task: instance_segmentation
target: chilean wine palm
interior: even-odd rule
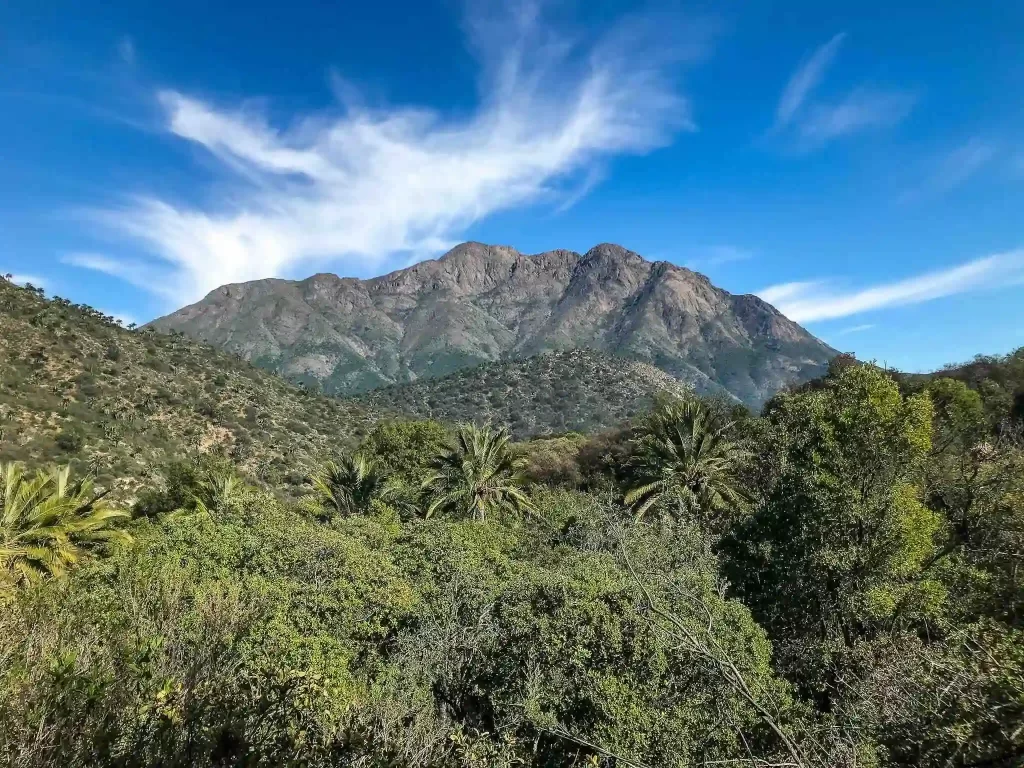
[[[80,561],[90,548],[105,542],[119,544],[131,542],[130,535],[119,527],[129,513],[110,507],[101,496],[94,495],[90,481],[74,484],[70,483],[70,467],[60,467],[28,477],[18,463],[0,464],[0,587],[33,583],[51,576],[60,576]]]
[[[633,482],[624,498],[639,522],[657,504],[669,504],[680,514],[706,521],[730,507],[740,507],[745,501],[736,472],[746,455],[728,436],[733,423],[719,425],[709,407],[697,398],[664,406],[650,415],[641,427],[635,442],[635,454],[631,464]]]
[[[326,461],[311,478],[315,499],[328,514],[349,515],[355,514],[365,509],[374,498],[380,499],[387,495],[388,488],[385,478],[373,461],[358,453],[354,455],[344,454],[335,461]]]
[[[234,501],[238,499],[246,486],[240,477],[232,471],[221,471],[212,473],[198,484],[197,492],[193,494],[194,507],[192,514],[209,517],[216,513],[225,511]],[[188,513],[180,516],[187,517]]]
[[[436,457],[432,463],[432,473],[422,486],[432,499],[426,513],[428,517],[438,512],[466,515],[481,522],[490,514],[502,511],[534,511],[524,489],[525,480],[522,471],[525,462],[514,455],[509,446],[510,435],[506,429],[493,430],[489,427],[479,428],[470,425],[461,427],[456,438],[456,444],[452,449]]]

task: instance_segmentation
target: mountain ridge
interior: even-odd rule
[[[274,278],[220,286],[202,300],[148,324],[161,331],[176,330],[208,342],[296,380],[320,383],[328,394],[356,394],[381,386],[439,376],[480,363],[529,357],[549,351],[584,348],[650,363],[707,394],[728,394],[755,408],[778,390],[820,375],[835,351],[754,295],[734,295],[714,286],[706,276],[664,261],[652,262],[621,246],[604,242],[581,254],[561,248],[527,256],[512,248],[467,241],[439,257],[366,280],[321,273],[297,281]]]

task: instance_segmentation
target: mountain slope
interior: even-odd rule
[[[272,279],[222,286],[199,302],[151,323],[157,330],[178,330],[297,380],[320,381],[328,393],[357,393],[379,386],[437,376],[480,363],[573,348],[587,348],[648,362],[676,376],[702,393],[726,392],[755,407],[781,388],[821,375],[835,351],[756,297],[732,295],[713,286],[705,276],[665,262],[650,262],[618,245],[600,244],[583,255],[559,249],[528,257],[509,247],[464,243],[442,257],[366,281],[321,273],[300,282]]]
[[[300,479],[320,458],[355,440],[355,425],[370,426],[374,417],[355,404],[311,394],[241,360],[184,337],[124,329],[90,309],[58,298],[47,300],[35,292],[0,280],[0,461],[21,460],[37,466],[50,461],[72,462],[97,475],[101,485],[120,482],[119,493],[130,493],[146,475],[170,461],[189,458],[200,453],[225,453],[252,475],[275,483],[289,474]]]
[[[675,378],[652,366],[632,360],[616,358],[585,350],[573,350],[547,354],[516,361],[487,363],[440,377],[376,389],[352,399],[374,410],[451,422],[465,421],[509,426],[517,439],[567,431],[588,432],[616,426],[649,409],[657,395],[683,396],[689,389]]]

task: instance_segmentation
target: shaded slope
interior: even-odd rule
[[[681,396],[689,391],[688,387],[657,368],[637,361],[612,357],[584,350],[574,350],[537,356],[523,360],[489,363],[466,369],[438,378],[382,388],[354,398],[356,402],[377,410],[420,418],[432,418],[448,422],[464,421],[509,426],[517,439],[568,431],[588,432],[615,426],[649,409],[657,395]]]

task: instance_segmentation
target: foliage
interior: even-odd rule
[[[510,450],[508,430],[467,425],[460,428],[455,439],[455,446],[435,457],[431,464],[432,472],[422,484],[430,499],[425,514],[429,517],[438,512],[467,516],[480,521],[501,512],[530,512],[533,508],[523,487],[525,481],[522,471],[525,462]]]
[[[323,456],[342,451],[355,443],[355,430],[370,426],[377,417],[352,404],[312,395],[242,361],[179,335],[167,335],[148,330],[128,331],[90,307],[73,303],[0,280],[0,460],[18,460],[35,467],[60,460],[94,476],[98,485],[120,500],[129,501],[138,489],[153,486],[154,476],[176,461],[216,455],[227,457],[253,480],[281,486],[290,471],[301,481]],[[295,425],[307,426],[300,434]]]
[[[373,462],[360,452],[355,454],[343,454],[335,460],[328,460],[312,475],[313,499],[326,519],[336,515],[346,516],[365,511],[374,499],[383,498],[386,494],[386,481]]]
[[[451,436],[449,430],[439,422],[428,420],[403,420],[387,419],[374,426],[360,446],[360,452],[375,463],[389,476],[401,478],[404,482],[421,483],[425,458],[437,455],[448,447]]]
[[[1024,429],[1015,415],[1015,356],[914,379],[839,358],[823,379],[776,397],[758,418],[714,400],[652,401],[653,411],[627,425],[594,434],[564,433],[514,445],[506,428],[462,427],[453,435],[441,422],[367,419],[351,406],[330,405],[181,339],[121,330],[89,311],[0,284],[1,323],[25,332],[24,354],[4,335],[3,413],[13,414],[3,451],[41,460],[52,450],[104,473],[102,497],[64,469],[27,474],[19,466],[4,465],[3,609],[0,613],[0,753],[15,766],[350,766],[354,768],[635,768],[736,766],[810,768],[1012,766],[1024,760]],[[151,385],[160,388],[150,422],[168,426],[159,439],[126,421],[102,441],[75,402],[115,395],[128,401]],[[44,409],[49,384],[65,366],[77,378],[67,409]],[[220,423],[237,444],[227,452],[206,443]],[[133,521],[104,502],[134,495]],[[236,417],[257,454],[238,456]],[[539,424],[550,416],[524,413],[524,423]],[[656,526],[636,519],[660,509]]]
[[[902,625],[934,615],[944,602],[944,589],[923,574],[941,524],[939,517],[921,502],[924,463],[931,446],[932,408],[926,395],[905,398],[882,372],[864,365],[844,368],[821,389],[780,397],[768,407],[767,418],[775,431],[777,471],[759,511],[737,536],[740,550],[733,576],[742,594],[774,636],[781,661],[810,688],[827,697],[833,655],[895,624]]]
[[[661,406],[646,417],[638,428],[630,469],[632,476],[625,500],[639,521],[655,506],[671,514],[709,524],[715,517],[742,508],[745,502],[744,494],[738,483],[737,466],[746,458],[741,449],[729,439],[733,422],[721,423],[711,408],[700,399],[691,398]]]
[[[15,463],[0,464],[0,595],[14,587],[37,582],[48,577],[61,576],[77,564],[89,550],[106,543],[127,544],[132,538],[120,527],[127,513],[109,506],[103,498],[95,495],[88,480],[77,483],[71,483],[70,468],[66,466],[38,472],[33,477],[27,477],[22,466]]]
[[[616,426],[644,413],[662,392],[681,398],[689,391],[685,385],[652,365],[579,349],[550,353],[522,360],[487,363],[443,376],[375,389],[350,400],[370,408],[423,419],[506,426],[517,439],[574,431],[583,432]]]

